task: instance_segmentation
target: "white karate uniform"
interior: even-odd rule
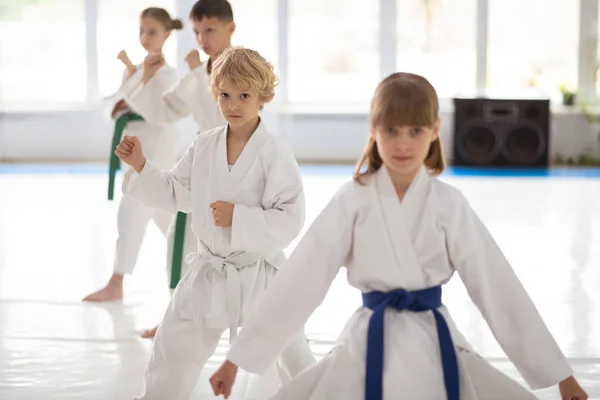
[[[205,131],[226,124],[226,123],[210,93],[207,83],[208,76],[206,63],[189,72],[174,86],[157,98],[153,87],[151,86],[153,79],[149,80],[146,84],[130,87],[125,94],[129,103],[151,123],[163,125],[178,121],[192,114],[200,133]]]
[[[206,70],[207,62],[189,72],[175,85],[159,92],[153,78],[144,85],[140,84],[129,86],[125,92],[128,103],[149,122],[159,125],[172,124],[192,114],[198,128],[199,133],[227,123],[220,113],[217,105],[211,97],[207,84],[208,75]],[[194,235],[191,228],[192,215],[188,215],[186,219],[184,250],[184,259],[187,254],[197,251],[197,239]],[[167,235],[169,244],[173,243],[175,232],[175,227],[173,223]],[[183,263],[181,276],[185,275],[186,264]],[[171,265],[171,258],[168,263]]]
[[[346,265],[349,283],[364,293],[373,291],[388,292],[400,288],[413,291],[444,285],[457,272],[500,344],[532,389],[551,386],[572,375],[572,370],[511,267],[486,228],[458,190],[429,175],[423,166],[412,182],[402,202],[398,198],[386,167],[365,179],[365,186],[352,181],[342,187],[306,233],[273,284],[260,300],[230,349],[227,358],[247,371],[261,374],[322,301],[340,268]],[[384,338],[383,399],[446,399],[437,329],[432,311],[415,312],[387,309],[385,313]],[[362,306],[351,317],[332,351],[318,363],[292,380],[271,400],[364,400],[367,336],[371,310]],[[495,369],[475,352],[457,328],[443,305],[439,310],[445,317],[457,352],[460,381],[460,399],[465,400],[523,400],[536,399],[533,394]]]
[[[199,240],[199,251],[187,257],[190,268],[177,287],[157,333],[145,380],[145,393],[140,399],[173,400],[188,399],[207,360],[214,353],[223,332],[229,328],[232,339],[257,300],[274,278],[279,267],[286,260],[283,251],[301,231],[305,217],[305,200],[299,168],[291,150],[287,145],[269,133],[261,122],[230,171],[228,166],[226,140],[227,126],[221,126],[200,134],[183,157],[171,171],[161,171],[149,160],[139,175],[131,169],[126,175],[123,188],[124,192],[151,207],[160,208],[168,212],[184,211],[192,213],[192,228]],[[294,376],[315,362],[300,325],[293,334],[294,338],[281,354],[279,365],[289,376]],[[218,199],[235,204],[232,226],[224,228],[215,226],[210,204]]]
[[[113,271],[119,274],[131,274],[134,269],[149,221],[153,220],[159,228],[163,234],[167,234],[173,222],[173,215],[163,210],[158,210],[144,205],[124,195],[120,201],[118,211],[118,236]],[[172,124],[157,125],[145,120],[143,121],[132,121],[128,123],[123,132],[123,136],[137,136],[144,149],[146,157],[162,168],[170,168],[177,162],[177,149],[179,138],[179,133],[176,125]],[[137,72],[127,79],[127,70],[123,76],[123,83],[116,93],[105,100],[105,110],[109,117],[114,119],[129,111],[125,110],[118,113],[112,118],[112,113],[116,105],[120,100],[124,100],[131,110],[135,112],[124,94],[139,84],[143,72],[139,67]],[[151,88],[156,93],[160,94],[173,85],[177,80],[176,70],[166,65],[157,72]],[[168,244],[168,257],[172,257],[172,245]],[[167,268],[169,275],[171,268]]]

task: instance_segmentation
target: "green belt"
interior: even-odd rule
[[[182,265],[186,223],[187,214],[182,212],[178,212],[176,219],[175,232],[173,250],[173,256],[171,270],[171,276],[170,289],[175,289],[181,277],[181,267]]]
[[[183,258],[183,253],[185,237],[185,229],[187,214],[178,211],[176,219],[173,253],[171,272],[171,277],[170,288],[175,289],[181,277],[181,269]]]
[[[170,288],[175,289],[181,277],[181,269],[183,258],[183,253],[185,237],[185,229],[187,214],[178,211],[176,219],[173,253],[171,272],[171,277]]]
[[[120,169],[121,165],[120,160],[115,153],[115,151],[121,140],[123,132],[127,124],[132,121],[144,121],[143,117],[134,113],[128,112],[128,113],[121,115],[116,121],[113,137],[110,157],[109,166],[109,177],[108,196],[108,200],[113,200],[114,194],[114,189],[116,172]]]
[[[144,121],[143,117],[134,113],[129,112],[120,116],[116,122],[113,137],[109,168],[109,176],[108,199],[113,200],[116,171],[120,169],[121,164],[120,159],[116,156],[115,151],[121,140],[124,128],[131,121]],[[176,220],[174,242],[170,287],[174,289],[177,285],[181,277],[181,269],[183,258],[183,253],[185,237],[185,229],[187,214],[178,211]]]

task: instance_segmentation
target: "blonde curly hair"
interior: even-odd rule
[[[239,88],[247,88],[257,93],[261,104],[260,109],[262,110],[264,104],[271,102],[275,95],[275,89],[279,82],[278,78],[274,72],[274,68],[272,64],[265,60],[257,51],[241,47],[228,47],[217,56],[212,65],[212,71],[209,80],[209,84],[212,97],[216,101],[221,88],[224,86],[225,82],[230,82]]]

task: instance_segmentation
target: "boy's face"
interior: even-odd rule
[[[240,127],[250,123],[254,123],[258,117],[259,112],[263,105],[256,92],[247,88],[241,88],[226,80],[218,92],[217,102],[221,113],[231,127]]]
[[[195,19],[191,20],[198,44],[201,48],[209,57],[213,58],[221,51],[225,48],[230,46],[232,34],[235,30],[235,24],[233,21],[225,22],[215,17],[209,18],[205,17],[199,21]]]

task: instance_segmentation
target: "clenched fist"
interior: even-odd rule
[[[121,161],[133,167],[136,171],[136,172],[140,173],[146,163],[146,159],[142,152],[142,148],[140,143],[136,136],[124,136],[120,143],[116,148],[115,153]]]
[[[161,53],[152,53],[147,56],[144,60],[143,65],[143,69],[142,82],[146,83],[151,79],[160,68],[164,65],[166,61]]]
[[[127,77],[131,77],[136,71],[136,66],[132,63],[127,54],[123,49],[122,51],[120,51],[117,57],[125,66],[127,69]]]
[[[132,64],[125,50],[121,50],[118,54],[117,59],[127,66],[130,64]]]
[[[222,227],[228,227],[232,226],[232,221],[234,208],[234,204],[228,202],[222,201],[217,201],[210,204],[212,211],[213,218],[215,226]]]
[[[231,394],[232,388],[235,382],[236,377],[238,368],[236,365],[227,360],[222,364],[222,365],[211,377],[209,381],[213,389],[215,396],[223,395],[225,399],[228,399]]]
[[[188,53],[184,59],[184,60],[188,65],[191,71],[198,67],[202,65],[202,64],[199,51],[197,49],[193,49]]]
[[[124,100],[120,100],[115,106],[112,113],[112,118],[115,118],[118,112],[119,113],[121,111],[126,110],[128,109],[128,105],[126,104]]]
[[[564,380],[559,383],[559,389],[561,396],[561,400],[588,400],[588,394],[583,390],[574,376],[570,376]]]

